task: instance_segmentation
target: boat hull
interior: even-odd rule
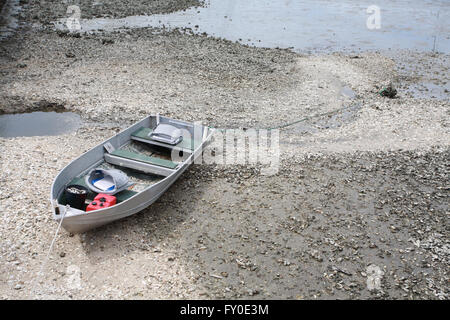
[[[139,122],[115,136],[105,141],[87,152],[72,162],[62,170],[53,182],[51,193],[51,198],[54,219],[58,221],[63,220],[61,224],[64,229],[71,233],[82,233],[90,230],[127,217],[143,210],[158,200],[195,160],[204,150],[214,131],[205,127],[207,131],[200,145],[194,149],[187,159],[182,162],[175,171],[163,179],[140,192],[125,201],[108,208],[92,211],[88,213],[72,208],[57,203],[58,196],[64,188],[74,177],[91,168],[97,163],[103,159],[104,151],[104,145],[109,142],[117,145],[121,145],[127,142],[130,138],[131,133],[143,125],[148,125],[150,116]]]

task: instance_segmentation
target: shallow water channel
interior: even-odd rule
[[[107,18],[81,19],[80,23],[82,32],[109,31],[127,28],[161,27],[170,28],[191,28],[194,33],[205,33],[212,36],[262,47],[292,48],[296,50],[325,50],[329,51],[342,50],[416,49],[426,51],[450,52],[450,0],[379,0],[375,2],[371,0],[341,0],[337,1],[321,0],[208,0],[205,7],[189,9],[168,14],[133,16],[122,18]],[[55,26],[60,29],[67,28],[64,18]]]

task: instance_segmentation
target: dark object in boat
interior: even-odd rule
[[[88,189],[83,186],[79,185],[70,185],[66,187],[65,192],[66,200],[69,205],[74,208],[81,209],[79,210],[84,210],[85,202],[88,191]]]

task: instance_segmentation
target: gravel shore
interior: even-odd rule
[[[65,16],[69,5],[75,5],[82,9],[79,16],[84,19],[103,17],[101,18],[110,17],[121,18],[126,16],[143,15],[166,13],[182,10],[192,7],[197,7],[203,4],[203,0],[124,0],[119,2],[111,0],[94,1],[88,0],[59,1],[48,3],[37,0],[31,0],[26,3],[27,12],[24,15],[28,21],[46,24],[53,22],[60,18]]]
[[[450,139],[449,94],[445,89],[430,93],[430,82],[443,89],[449,84],[449,55],[411,51],[343,53],[304,55],[289,50],[254,48],[204,35],[191,35],[178,31],[143,29],[85,35],[56,32],[49,29],[26,28],[3,42],[0,48],[0,114],[48,110],[77,112],[85,124],[75,132],[59,136],[0,138],[0,211],[4,214],[0,226],[0,296],[4,299],[44,298],[63,299],[133,299],[266,298],[309,299],[339,298],[362,299],[448,299],[449,263],[448,215]],[[341,109],[347,106],[355,106],[327,117],[318,117],[280,130],[280,171],[274,176],[261,176],[258,166],[195,165],[151,207],[134,216],[82,235],[73,235],[61,230],[42,276],[38,275],[57,226],[52,219],[48,197],[52,180],[63,167],[83,152],[152,112],[189,121],[200,120],[215,128],[265,128],[279,126],[298,119]],[[137,9],[125,2],[107,11],[93,9],[85,14],[94,17],[100,12],[116,17],[183,9],[200,3],[198,1],[133,1]],[[53,21],[64,7],[47,12],[34,1],[29,1],[29,8],[21,13],[25,21]],[[369,291],[367,283],[372,267],[380,271],[381,288]],[[399,91],[395,100],[380,96],[378,92],[392,82]]]

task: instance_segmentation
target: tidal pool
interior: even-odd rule
[[[9,114],[0,116],[0,137],[13,137],[36,136],[49,136],[65,134],[76,130],[82,125],[81,117],[77,114],[70,112],[56,113],[58,112],[31,112],[33,113]]]

